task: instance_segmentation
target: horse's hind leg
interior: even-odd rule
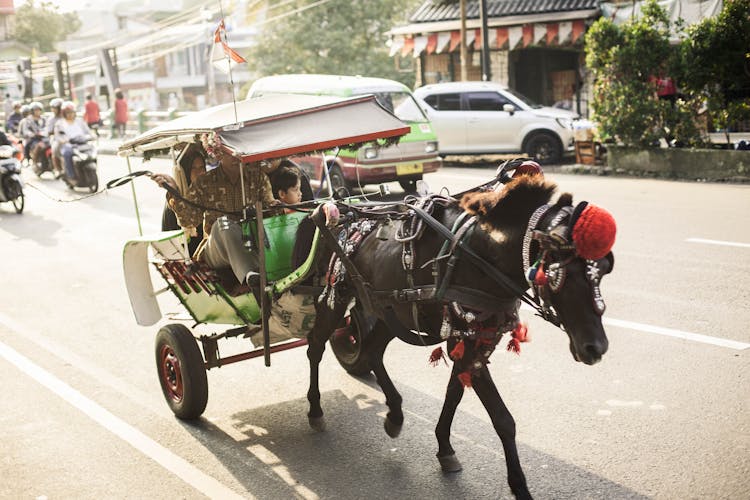
[[[437,457],[441,465],[443,472],[457,472],[462,469],[462,465],[456,457],[455,452],[450,442],[450,431],[453,419],[457,408],[464,394],[464,388],[458,377],[458,373],[454,364],[447,388],[443,407],[435,431],[436,436],[439,448],[437,453]]]
[[[310,369],[310,383],[307,396],[310,405],[308,415],[309,424],[314,430],[323,431],[325,427],[322,408],[320,404],[319,377],[319,367],[325,348],[325,344],[346,311],[346,303],[337,303],[332,311],[325,305],[319,303],[316,307],[316,318],[314,326],[308,335],[308,346],[307,353]]]
[[[365,350],[368,354],[368,360],[371,368],[376,377],[378,383],[386,398],[386,404],[389,408],[384,425],[385,430],[388,435],[393,438],[397,437],[400,433],[404,419],[402,409],[402,398],[389,376],[384,366],[383,359],[385,350],[388,344],[394,337],[382,321],[377,321],[370,336],[367,339]]]
[[[508,475],[508,483],[513,494],[519,499],[532,499],[528,489],[525,476],[521,467],[515,439],[515,421],[502,400],[486,366],[480,371],[479,376],[472,379],[474,389],[488,413],[495,429],[503,445]]]

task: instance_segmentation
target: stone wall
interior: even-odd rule
[[[615,173],[681,179],[719,181],[736,181],[745,182],[750,181],[750,151],[674,148],[664,148],[642,149],[612,146],[608,144],[607,161],[609,169]]]

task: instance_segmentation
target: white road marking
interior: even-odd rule
[[[0,355],[27,375],[85,414],[101,426],[117,436],[182,480],[210,498],[234,499],[251,498],[253,496],[243,497],[172,452],[79,392],[58,378],[2,342],[0,342]]]
[[[750,343],[715,337],[674,329],[661,327],[618,319],[605,317],[602,321],[604,325],[609,325],[642,332],[674,337],[696,342],[704,343],[737,350],[742,350],[750,348]],[[524,303],[521,308],[528,311],[534,311],[531,307]]]
[[[715,245],[736,247],[745,248],[750,248],[750,243],[746,243],[727,241],[697,238],[690,238],[686,239],[687,242],[698,243],[711,244]]]
[[[603,323],[607,325],[615,326],[643,332],[674,337],[692,341],[724,347],[737,350],[743,350],[749,348],[750,344],[742,342],[699,334],[680,330],[661,327],[611,318],[604,318]]]

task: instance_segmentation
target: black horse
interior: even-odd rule
[[[610,250],[614,237],[614,222],[599,236],[587,219],[585,228],[578,227],[586,208],[585,202],[573,208],[571,194],[564,194],[553,204],[548,204],[557,186],[538,175],[521,175],[501,189],[467,193],[460,201],[445,197],[433,197],[397,211],[376,211],[360,220],[342,247],[348,249],[331,262],[326,290],[318,300],[316,324],[308,336],[308,356],[310,364],[309,418],[312,428],[324,429],[323,413],[320,403],[318,371],[325,344],[355,301],[374,317],[372,333],[364,339],[367,368],[372,369],[386,397],[388,409],[384,428],[391,437],[398,436],[403,422],[402,401],[383,364],[384,350],[395,336],[417,345],[439,344],[447,340],[447,351],[454,362],[441,415],[437,424],[438,458],[445,472],[461,470],[450,442],[450,426],[466,387],[472,387],[484,405],[501,440],[506,457],[509,487],[517,498],[530,498],[515,443],[515,422],[499,394],[485,363],[504,333],[511,333],[510,349],[523,340],[524,328],[517,317],[520,297],[529,302],[546,319],[563,327],[569,338],[573,359],[590,365],[599,361],[609,346],[600,318],[605,306],[599,292],[599,279],[614,267]],[[523,293],[529,288],[528,275],[536,294],[533,298]],[[433,351],[433,360],[442,358],[441,348]]]

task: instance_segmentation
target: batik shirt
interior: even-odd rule
[[[207,207],[206,211],[175,198],[170,193],[167,196],[171,206],[177,217],[179,225],[183,227],[198,227],[202,222],[204,230],[204,238],[207,238],[214,222],[223,215],[228,215],[229,219],[238,220],[242,218],[240,214],[233,215],[225,214],[219,211],[232,212],[240,212],[245,205],[253,206],[258,195],[264,207],[268,207],[273,201],[272,189],[268,177],[255,166],[251,169],[245,164],[243,174],[247,202],[243,201],[241,184],[239,178],[234,184],[226,175],[220,166],[197,178],[183,195],[186,199],[203,207]]]

